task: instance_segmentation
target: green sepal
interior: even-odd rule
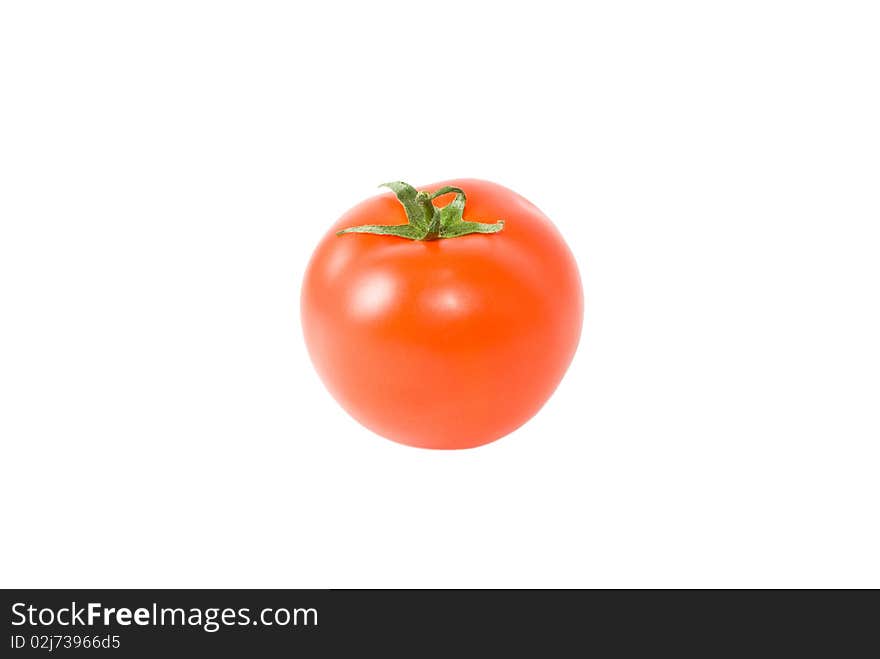
[[[418,191],[407,183],[400,181],[384,183],[378,187],[386,187],[392,190],[405,210],[409,224],[420,227],[426,227],[428,219],[425,216],[424,208],[417,201]]]
[[[404,225],[362,225],[348,228],[341,230],[336,233],[337,236],[350,233],[368,233],[378,235],[387,235],[416,240],[421,240],[427,231],[423,228],[408,224]]]
[[[463,221],[452,226],[441,228],[440,238],[452,238],[475,233],[489,234],[496,233],[502,230],[504,226],[504,221],[499,221],[495,223],[489,223],[467,222]]]
[[[464,221],[463,216],[466,199],[464,191],[457,187],[445,186],[432,193],[418,192],[411,185],[398,181],[384,184],[394,192],[406,213],[408,223],[404,225],[363,225],[347,228],[337,232],[337,235],[352,233],[364,233],[394,236],[408,239],[425,241],[448,238],[453,238],[475,233],[489,234],[501,231],[505,222],[487,223]],[[441,208],[436,208],[433,204],[434,198],[451,193],[455,194],[453,201]]]

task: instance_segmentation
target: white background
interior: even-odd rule
[[[0,12],[0,585],[122,587],[560,586],[607,587],[880,586],[880,91],[880,23],[875,3],[824,2],[528,3],[471,1],[442,3],[96,2],[5,2]],[[465,175],[495,180],[525,195],[555,220],[577,256],[585,286],[585,333],[573,366],[554,397],[529,424],[503,440],[473,451],[431,452],[399,446],[373,435],[348,418],[324,390],[307,359],[298,320],[299,283],[311,250],[331,222],[389,178],[423,183]]]

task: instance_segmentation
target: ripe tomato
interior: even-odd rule
[[[345,213],[320,242],[307,268],[301,295],[301,314],[306,343],[316,369],[332,395],[355,419],[382,436],[412,446],[440,449],[470,448],[491,442],[513,431],[537,412],[559,384],[576,350],[582,326],[583,298],[576,262],[555,226],[534,205],[510,190],[488,181],[465,179],[425,186],[428,192],[451,190],[433,198],[402,183],[388,184],[395,192],[370,198]],[[470,222],[461,222],[462,209]]]

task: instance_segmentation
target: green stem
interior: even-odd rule
[[[441,229],[440,222],[441,216],[433,204],[433,197],[424,191],[416,193],[416,201],[422,208],[426,226],[426,233],[420,240],[435,240],[439,238]]]
[[[407,224],[397,225],[372,224],[351,227],[338,231],[337,235],[352,233],[365,233],[394,236],[412,240],[425,241],[453,238],[475,233],[491,234],[501,231],[504,225],[503,220],[492,223],[485,223],[465,221],[463,215],[466,199],[465,191],[448,185],[432,193],[421,191],[417,192],[412,186],[400,181],[382,185],[391,189],[405,209],[407,217]],[[438,208],[433,205],[434,198],[451,193],[455,193],[455,199],[446,206]]]

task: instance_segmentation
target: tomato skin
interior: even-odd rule
[[[422,448],[457,449],[479,446],[503,437],[530,419],[553,393],[571,362],[581,334],[584,297],[575,260],[556,228],[534,205],[505,187],[483,180],[461,179],[420,187],[431,192],[445,185],[461,187],[467,195],[465,220],[485,222],[506,221],[503,231],[489,235],[476,234],[432,241],[414,241],[396,237],[361,234],[335,235],[339,229],[362,224],[406,224],[405,212],[392,193],[367,199],[341,217],[318,245],[306,270],[301,297],[301,316],[306,343],[315,367],[327,388],[347,412],[366,427],[391,440]],[[449,202],[438,197],[438,206]]]

